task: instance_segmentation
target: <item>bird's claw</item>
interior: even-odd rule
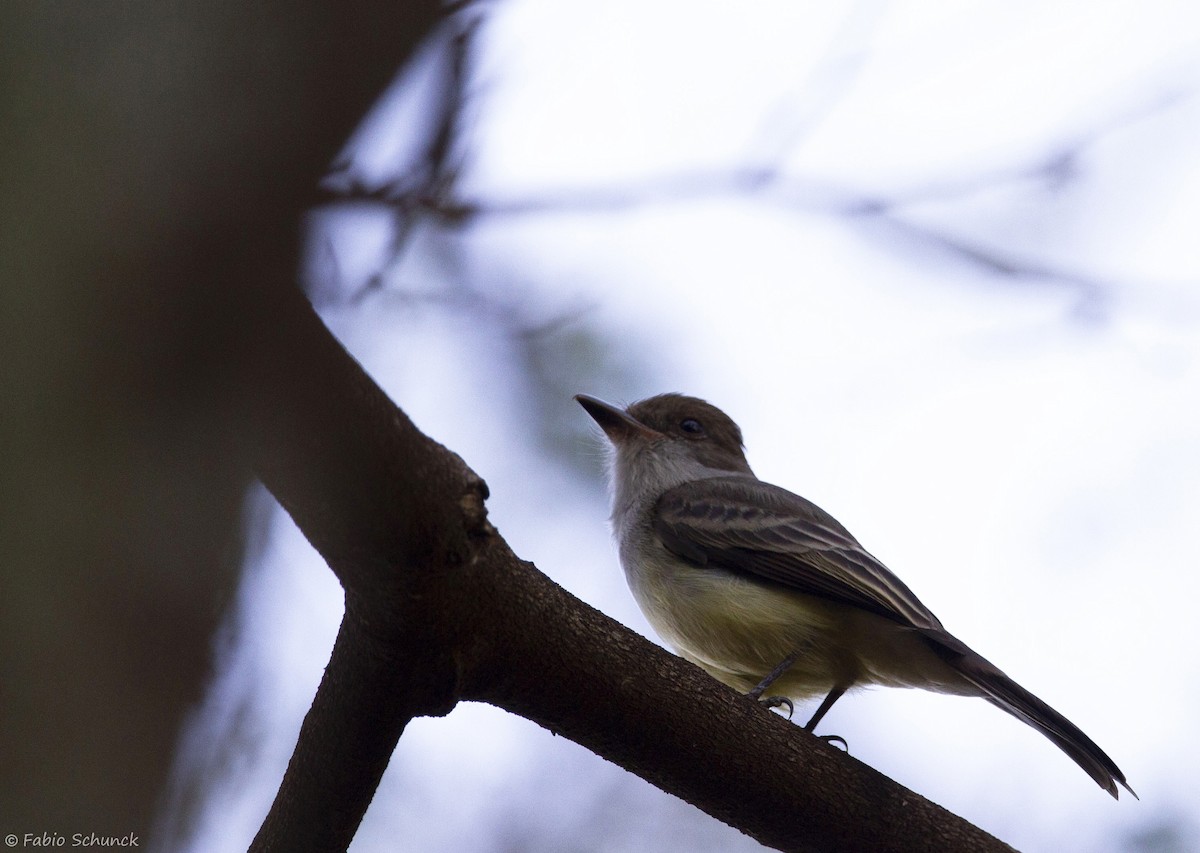
[[[782,696],[771,696],[759,700],[763,705],[769,709],[773,709],[779,707],[786,707],[787,711],[787,719],[791,721],[794,711],[794,706],[791,700]]]
[[[816,737],[830,744],[840,743],[845,752],[848,754],[848,743],[843,737],[836,735],[825,735]]]

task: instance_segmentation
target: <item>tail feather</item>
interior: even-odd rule
[[[954,662],[960,673],[977,688],[988,701],[1039,731],[1056,745],[1083,769],[1102,788],[1118,799],[1118,783],[1137,799],[1137,795],[1127,783],[1124,775],[1109,756],[1073,723],[980,656],[972,652]]]

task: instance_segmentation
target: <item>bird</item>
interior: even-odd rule
[[[622,408],[582,393],[574,397],[609,439],[613,532],[629,588],[651,626],[677,653],[721,682],[773,707],[824,696],[805,728],[810,733],[845,692],[872,685],[919,688],[938,693],[980,697],[1044,734],[1116,800],[1119,785],[1137,797],[1114,761],[1079,728],[949,632],[908,587],[828,513],[804,497],[758,479],[747,463],[741,429],[727,414],[701,398],[667,392]]]

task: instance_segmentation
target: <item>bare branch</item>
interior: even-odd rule
[[[287,849],[290,840],[309,838],[309,849],[344,849],[403,728],[415,715],[440,715],[462,700],[489,701],[564,735],[774,847],[792,850],[1001,850],[1003,844],[739,695],[580,602],[514,555],[485,518],[485,485],[459,458],[420,433],[333,339],[299,293],[275,301],[269,340],[247,382],[247,442],[260,474],[344,584],[347,601],[343,630],[278,797],[253,849]]]

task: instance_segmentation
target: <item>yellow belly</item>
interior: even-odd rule
[[[744,693],[750,690],[790,654],[799,653],[796,662],[770,687],[769,694],[805,699],[826,694],[835,687],[850,688],[875,684],[900,687],[917,687],[947,693],[971,694],[977,691],[934,653],[928,641],[915,630],[861,609],[713,569],[674,566],[659,565],[630,585],[651,626],[682,656],[700,666],[718,680]]]

